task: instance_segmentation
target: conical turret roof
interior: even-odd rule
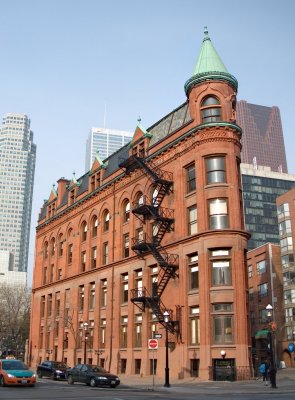
[[[228,73],[228,71],[218,54],[214,47],[208,34],[207,26],[205,27],[203,43],[201,49],[195,68],[193,72],[193,76],[201,73],[210,72],[223,72]]]
[[[207,80],[220,80],[227,81],[237,89],[238,83],[235,77],[229,73],[227,69],[221,59],[214,47],[208,34],[207,26],[205,27],[204,34],[205,34],[198,59],[191,78],[186,82],[185,87],[186,95],[190,89],[197,84]]]

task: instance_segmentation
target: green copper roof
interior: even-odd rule
[[[208,31],[206,27],[205,27],[203,43],[201,49],[195,68],[193,72],[193,76],[202,73],[207,72],[211,72],[215,71],[228,73],[226,68],[218,54],[215,49],[208,35]]]
[[[238,83],[234,76],[230,74],[216,51],[208,35],[207,26],[204,32],[205,35],[197,62],[193,72],[193,76],[187,81],[185,85],[185,89],[186,93],[195,85],[201,82],[208,80],[221,80],[226,81],[230,83],[237,89]]]

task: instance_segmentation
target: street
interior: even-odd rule
[[[215,382],[208,385],[190,385],[181,387],[177,386],[169,388],[155,387],[155,389],[147,388],[132,387],[125,385],[120,385],[117,389],[103,388],[91,388],[83,384],[68,385],[64,380],[58,382],[47,379],[40,379],[34,388],[18,387],[0,387],[0,400],[39,400],[48,399],[52,400],[73,399],[77,399],[86,400],[91,399],[102,400],[146,400],[150,399],[165,400],[172,400],[176,399],[183,400],[193,400],[230,399],[249,400],[262,399],[283,400],[294,400],[294,390],[288,390],[284,393],[285,388],[276,390],[260,385],[255,388],[247,391],[247,383],[238,386],[225,385]]]

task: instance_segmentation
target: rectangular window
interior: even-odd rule
[[[224,304],[214,304],[213,307],[213,340],[215,344],[226,344],[233,343],[233,316],[227,313],[232,312],[232,303],[226,303]]]
[[[200,343],[200,325],[199,312],[199,308],[200,307],[196,306],[194,307],[190,307],[189,324],[190,322],[190,345],[199,345]]]
[[[108,263],[108,250],[109,252],[108,246],[108,242],[104,242],[103,244],[103,248],[102,257],[103,257],[102,261],[104,265]]]
[[[212,199],[210,200],[209,201],[209,225],[210,229],[224,229],[228,228],[228,213],[227,200],[225,199]]]
[[[256,265],[257,270],[257,274],[260,275],[266,272],[266,260],[264,260],[257,262]]]
[[[42,326],[40,327],[39,342],[39,349],[43,349],[44,333],[44,327]]]
[[[279,232],[280,236],[284,236],[288,234],[292,233],[291,226],[291,221],[289,220],[285,220],[279,223]]]
[[[253,275],[253,269],[252,265],[248,265],[248,276],[250,279]]]
[[[122,274],[121,277],[121,283],[122,293],[121,297],[122,299],[122,303],[127,303],[128,301],[128,274]]]
[[[134,347],[139,348],[142,346],[142,316],[141,314],[137,314],[136,316],[135,314],[135,331],[134,338],[135,344],[134,342]]]
[[[187,193],[189,193],[196,190],[196,182],[195,169],[195,165],[190,165],[190,166],[186,168],[186,172],[187,188]]]
[[[45,314],[45,296],[42,296],[41,299],[40,310],[40,314],[41,318],[44,318]]]
[[[188,208],[188,234],[191,235],[195,234],[198,232],[197,217],[197,207],[195,206],[193,206]]]
[[[105,348],[106,344],[106,319],[104,318],[102,318],[100,322],[100,346],[101,348]]]
[[[283,218],[290,217],[289,206],[289,204],[287,203],[283,203],[282,205],[278,206],[277,210],[278,218],[279,220]]]
[[[89,285],[90,292],[89,293],[89,309],[94,309],[95,307],[95,282],[91,282]]]
[[[52,314],[52,294],[50,294],[48,295],[47,304],[47,317],[51,316]]]
[[[128,318],[127,316],[123,316],[122,318],[121,316],[121,327],[120,344],[121,348],[127,348],[127,341],[128,323]]]
[[[230,251],[227,249],[216,249],[210,251],[210,259],[212,270],[212,286],[227,285],[231,285],[231,278]]]
[[[97,262],[97,247],[95,246],[96,247],[92,247],[91,252],[91,267],[92,269],[96,268]]]
[[[226,181],[225,166],[225,158],[223,157],[211,157],[213,158],[208,158],[207,157],[206,162],[207,184],[220,183],[225,183]]]
[[[281,261],[283,269],[294,268],[294,255],[292,254],[288,254],[281,257]]]
[[[84,272],[86,269],[86,251],[82,251],[81,254],[81,272]]]
[[[250,289],[249,287],[249,300],[251,303],[254,299],[254,290],[252,286]]]
[[[293,250],[293,244],[292,237],[287,237],[285,238],[280,240],[281,252],[283,253],[288,252],[292,252]]]
[[[284,290],[284,302],[285,304],[289,304],[290,303],[295,304],[295,289],[291,289],[287,290]]]
[[[128,233],[123,235],[123,256],[124,258],[129,257],[129,235]]]
[[[194,290],[199,288],[199,279],[198,260],[198,254],[196,253],[193,254],[188,256],[188,262],[189,282],[189,290]]]
[[[264,283],[259,285],[258,286],[258,299],[260,299],[267,296],[268,294],[268,283]]]
[[[78,309],[80,312],[83,311],[84,307],[84,285],[80,285],[78,291],[79,289],[78,297],[79,295],[78,300]]]
[[[103,279],[102,281],[101,279],[101,307],[106,307],[107,303],[107,279]]]

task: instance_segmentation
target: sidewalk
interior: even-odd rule
[[[274,389],[269,386],[265,386],[262,380],[255,379],[246,381],[227,382],[221,381],[201,381],[197,378],[188,378],[180,380],[176,380],[170,379],[170,388],[164,387],[164,379],[155,377],[153,386],[153,376],[141,377],[138,375],[126,376],[124,375],[120,376],[121,384],[118,389],[128,389],[152,391],[169,391],[187,393],[195,393],[214,394],[219,392],[226,393],[264,393],[267,391],[274,391],[278,394],[283,393],[295,392],[295,368],[289,368],[287,369],[279,369],[277,375],[277,389]]]

